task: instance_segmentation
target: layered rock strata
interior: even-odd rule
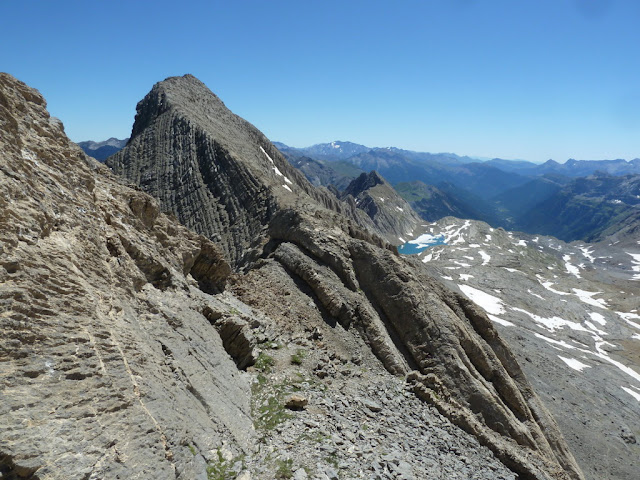
[[[173,212],[190,226],[214,239],[219,234],[231,262],[243,263],[248,271],[265,262],[278,261],[300,287],[311,291],[317,308],[329,319],[347,328],[355,327],[390,372],[407,375],[419,396],[435,404],[442,413],[490,447],[501,460],[523,478],[583,478],[556,425],[531,388],[506,345],[500,339],[484,313],[428,276],[419,264],[401,260],[382,238],[375,234],[379,229],[368,216],[363,220],[361,212],[329,198],[324,192],[315,190],[301,175],[293,171],[260,132],[226,110],[221,102],[192,76],[169,79],[156,85],[139,106],[130,144],[109,162],[116,171],[160,198],[163,208]],[[235,226],[220,216],[204,225],[194,220],[196,206],[206,211],[229,212],[233,204],[239,210],[234,214],[241,224]],[[233,191],[245,200],[212,195],[212,191]],[[216,172],[215,182],[206,182],[202,171]],[[192,199],[206,194],[206,205]],[[178,182],[169,189],[166,178]],[[261,251],[262,261],[251,263]],[[185,126],[177,133],[175,125]],[[191,198],[185,207],[181,200]],[[232,179],[226,172],[236,172]],[[215,145],[223,148],[216,154]]]
[[[264,237],[264,227],[282,203],[298,203],[302,209],[306,203],[319,204],[340,212],[371,231],[381,233],[369,218],[354,206],[341,202],[328,191],[314,188],[282,155],[259,130],[227,109],[220,99],[192,75],[168,79],[155,85],[151,91],[137,106],[137,113],[130,140],[125,148],[106,161],[114,172],[128,179],[159,200],[162,210],[173,213],[186,226],[220,244],[228,261],[235,267],[246,263],[245,258]]]
[[[333,218],[333,228],[327,229],[331,214],[310,216],[289,210],[278,213],[270,225],[271,240],[280,242],[272,255],[291,275],[302,280],[314,293],[319,305],[346,328],[355,328],[389,371],[395,374],[406,375],[418,396],[433,404],[447,417],[491,448],[506,465],[524,478],[557,478],[583,478],[554,420],[533,391],[508,347],[500,338],[485,313],[466,298],[447,289],[425,273],[420,263],[403,260],[391,252],[344,233],[339,229],[340,219]]]
[[[65,136],[61,123],[47,114],[45,101],[39,93],[4,73],[0,78],[0,477],[44,479],[65,478],[202,478],[208,461],[217,458],[217,449],[223,444],[239,455],[253,442],[249,383],[224,348],[225,341],[202,312],[210,308],[229,316],[249,315],[251,309],[227,294],[208,295],[222,290],[231,270],[214,244],[159,213],[157,202],[144,193],[121,185],[107,173],[107,169],[88,157]]]

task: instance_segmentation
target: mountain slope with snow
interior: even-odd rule
[[[512,233],[501,229],[494,229],[485,223],[448,217],[430,225],[427,230],[434,235],[444,235],[447,245],[433,247],[421,253],[418,258],[450,286],[456,288],[482,307],[515,352],[525,372],[550,407],[587,477],[592,479],[611,478],[631,480],[637,478],[637,462],[640,452],[640,241],[627,237],[621,240],[611,239],[595,244],[576,242],[568,244],[551,237]]]

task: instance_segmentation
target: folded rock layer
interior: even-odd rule
[[[390,373],[406,375],[420,397],[434,404],[446,416],[491,448],[504,463],[524,478],[583,478],[551,415],[536,396],[505,343],[501,341],[486,315],[469,301],[453,293],[427,275],[420,264],[404,260],[378,235],[381,229],[354,209],[354,204],[336,202],[323,191],[317,191],[283,159],[261,133],[232,113],[200,82],[192,76],[170,78],[157,84],[139,105],[130,144],[106,162],[117,172],[160,199],[162,205],[191,227],[214,239],[219,231],[231,262],[246,256],[249,245],[268,262],[277,260],[298,283],[313,291],[318,307],[346,328],[356,328]],[[219,220],[200,226],[189,206],[185,208],[180,199],[207,194],[207,204],[192,203],[205,211],[230,211],[229,204],[235,204],[235,217],[251,219],[234,226]],[[209,145],[221,145],[224,153],[213,154],[194,143],[186,156],[182,138],[204,138]],[[210,192],[234,188],[254,200],[259,191],[265,201],[239,201]],[[215,188],[202,177],[191,174],[188,181],[178,181],[183,173],[195,171],[196,163],[201,171],[216,172]],[[158,151],[156,138],[164,139],[160,156],[149,153]],[[176,183],[170,188],[158,187],[170,178]],[[245,172],[229,180],[226,172]],[[177,124],[186,128],[174,139]]]

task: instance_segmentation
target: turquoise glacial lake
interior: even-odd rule
[[[438,245],[445,245],[446,243],[443,235],[433,235],[425,234],[398,247],[398,252],[405,255],[417,254],[431,247]]]

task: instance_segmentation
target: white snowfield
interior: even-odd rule
[[[415,244],[420,248],[426,247],[435,243],[439,242],[444,241],[444,237],[441,235],[434,235],[427,233],[425,233],[414,239],[408,241],[407,243]]]
[[[640,402],[640,392],[636,391],[626,387],[621,387],[621,388],[632,396],[638,401]]]
[[[261,145],[259,148],[269,161],[272,165],[272,169],[273,169],[276,176],[282,176],[285,182],[286,183],[281,186],[290,192],[292,192],[292,189],[287,185],[286,184],[292,185],[293,184],[291,180],[280,171],[273,160],[264,149]]]
[[[580,273],[579,268],[574,265],[570,263],[571,257],[571,255],[564,255],[563,258],[565,265],[566,268],[569,273],[574,275],[578,278],[580,278]]]
[[[592,312],[589,314],[591,319],[596,322],[603,326],[607,325],[606,324],[606,321],[603,315],[599,313],[595,312]]]
[[[636,272],[640,272],[640,254],[635,254],[627,252],[626,253],[631,256],[632,256],[633,260],[632,261],[632,268],[631,266],[632,271]],[[634,275],[632,277],[633,280],[640,280],[640,273],[638,273]]]
[[[486,293],[481,290],[475,288],[468,285],[458,285],[461,291],[470,299],[481,307],[488,313],[494,315],[500,315],[506,313],[503,301],[495,296]]]
[[[622,311],[612,295],[621,294],[626,298],[637,295],[640,307],[640,290],[628,287],[616,288],[593,277],[593,269],[616,269],[616,278],[640,280],[640,253],[625,250],[618,253],[599,250],[598,246],[584,243],[565,244],[551,237],[538,236],[525,239],[501,230],[488,229],[475,222],[461,220],[457,222],[446,219],[441,223],[429,224],[429,234],[410,241],[416,244],[424,244],[442,234],[447,245],[431,247],[421,253],[419,257],[441,271],[441,279],[456,285],[460,291],[484,310],[490,320],[500,328],[528,331],[533,337],[557,350],[558,363],[562,363],[577,375],[589,376],[604,369],[615,369],[621,376],[611,377],[613,383],[609,388],[620,388],[620,395],[630,395],[640,402],[640,374],[637,368],[617,356],[621,350],[616,342],[623,337],[635,341],[640,340],[640,314],[638,310]],[[516,287],[523,285],[521,293]],[[625,253],[630,260],[624,261]]]
[[[570,358],[568,358],[558,355],[559,358],[564,362],[571,368],[580,372],[586,368],[592,368],[588,365],[583,363],[578,360]]]
[[[580,300],[587,304],[605,309],[607,309],[607,304],[605,300],[601,298],[599,299],[593,299],[592,297],[603,292],[592,292],[581,290],[582,289],[573,288],[573,290]]]

